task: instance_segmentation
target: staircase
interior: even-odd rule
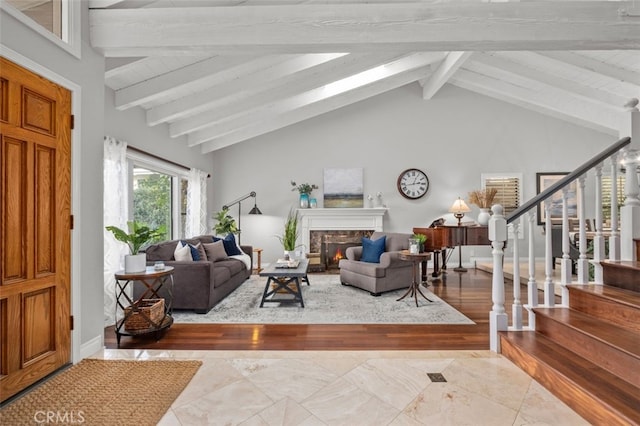
[[[602,261],[605,285],[583,284],[569,286],[569,307],[534,307],[536,331],[500,331],[501,353],[525,371],[593,425],[629,425],[640,424],[640,261]]]

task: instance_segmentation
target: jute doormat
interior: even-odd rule
[[[192,378],[202,363],[198,361],[145,361],[85,359],[43,383],[28,393],[4,407],[0,411],[0,425],[51,424],[120,425],[156,425]]]

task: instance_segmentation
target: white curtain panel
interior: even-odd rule
[[[126,230],[128,214],[127,210],[128,198],[128,170],[126,154],[127,150],[127,143],[105,135],[104,142],[104,163],[103,167],[104,191],[103,204],[104,226],[115,226]],[[123,243],[116,240],[111,232],[104,229],[104,311],[105,327],[115,324],[116,301],[115,296],[115,272],[123,269],[123,256],[128,253],[128,247]]]
[[[187,195],[187,201],[186,222],[185,237],[189,238],[207,233],[207,172],[192,168],[189,172]]]

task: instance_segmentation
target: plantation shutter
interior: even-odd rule
[[[485,188],[489,189],[494,188],[498,191],[494,200],[494,204],[501,204],[504,209],[504,215],[507,215],[519,207],[520,193],[520,180],[516,177],[485,177]]]
[[[612,176],[602,176],[601,180],[602,188],[602,202],[603,220],[607,221],[611,219],[612,191]],[[625,175],[618,175],[617,181],[618,203],[619,209],[623,204],[626,198],[624,193],[625,179]]]

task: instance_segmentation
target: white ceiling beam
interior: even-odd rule
[[[552,103],[548,94],[542,94],[536,90],[526,86],[516,85],[464,69],[460,69],[450,80],[450,84],[472,91],[552,117],[607,134],[618,135],[618,128],[621,115],[609,108],[603,107],[596,108],[592,106],[585,108],[579,103],[570,104],[569,102],[564,102],[559,106]]]
[[[92,9],[96,9],[107,8],[123,1],[124,0],[89,0],[89,8]]]
[[[559,77],[554,74],[546,73],[544,69],[534,68],[536,58],[536,54],[528,54],[528,52],[519,52],[512,57],[512,52],[503,52],[499,53],[475,53],[472,59],[472,62],[494,70],[492,74],[499,76],[504,73],[508,73],[523,78],[532,80],[543,84],[551,88],[564,91],[587,102],[596,102],[623,111],[622,105],[628,100],[620,96],[581,84],[577,81]],[[530,58],[532,62],[529,66],[518,62],[514,62],[514,58],[519,60]]]
[[[217,122],[213,126],[192,132],[188,135],[188,142],[190,146],[205,142],[241,128],[251,126],[255,123],[277,118],[278,115],[330,98],[358,87],[365,86],[411,70],[429,65],[440,58],[436,53],[422,52],[409,55],[388,63],[353,74],[339,80],[334,79],[305,92],[296,91],[294,95],[284,98],[279,98],[271,102],[262,104],[252,109],[244,109]]]
[[[336,95],[274,116],[202,144],[202,153],[208,153],[238,143],[317,116],[403,86],[424,77],[430,70],[429,66],[407,71],[368,85],[358,87]]]
[[[108,56],[141,56],[204,52],[235,53],[246,51],[287,53],[413,51],[430,51],[636,49],[640,48],[640,18],[619,16],[618,9],[632,6],[632,2],[577,1],[573,2],[455,3],[405,3],[400,7],[396,4],[336,4],[331,6],[311,4],[259,6],[121,9],[90,9],[90,30],[92,46]]]
[[[425,82],[421,84],[423,88],[423,99],[428,100],[434,96],[465,61],[471,56],[473,52],[449,52],[447,56],[429,78]]]
[[[360,54],[346,56],[311,70],[305,73],[276,81],[271,87],[257,88],[255,92],[248,93],[233,102],[222,102],[214,108],[202,114],[170,124],[170,135],[174,137],[205,128],[210,127],[223,128],[228,127],[230,122],[235,122],[259,110],[273,108],[273,104],[324,86],[338,80],[341,80],[384,64],[394,66],[397,61],[409,61],[415,56],[391,54],[365,55]],[[440,53],[424,53],[420,55],[420,61],[428,57],[433,62],[441,60],[444,55]]]
[[[152,108],[147,111],[147,123],[153,126],[164,122],[175,121],[216,107],[225,106],[232,102],[248,98],[254,94],[280,85],[283,78],[293,75],[302,77],[324,72],[340,66],[353,60],[352,56],[345,61],[346,54],[309,54],[307,55],[296,55],[288,59],[277,62],[269,66],[264,66],[251,72],[223,82],[201,92],[166,103]]]
[[[640,73],[635,72],[610,65],[599,60],[573,52],[543,52],[542,55],[564,62],[568,63],[581,68],[613,78],[617,80],[640,86]],[[635,19],[640,22],[640,17]]]
[[[204,84],[212,84],[231,75],[237,75],[238,72],[236,68],[248,63],[253,63],[254,56],[217,56],[180,69],[166,73],[126,88],[116,91],[115,98],[115,105],[118,110],[123,110],[162,98],[172,94],[177,98],[182,91],[189,90],[196,91]],[[276,57],[266,57],[271,61]],[[264,57],[258,59],[264,61]]]

